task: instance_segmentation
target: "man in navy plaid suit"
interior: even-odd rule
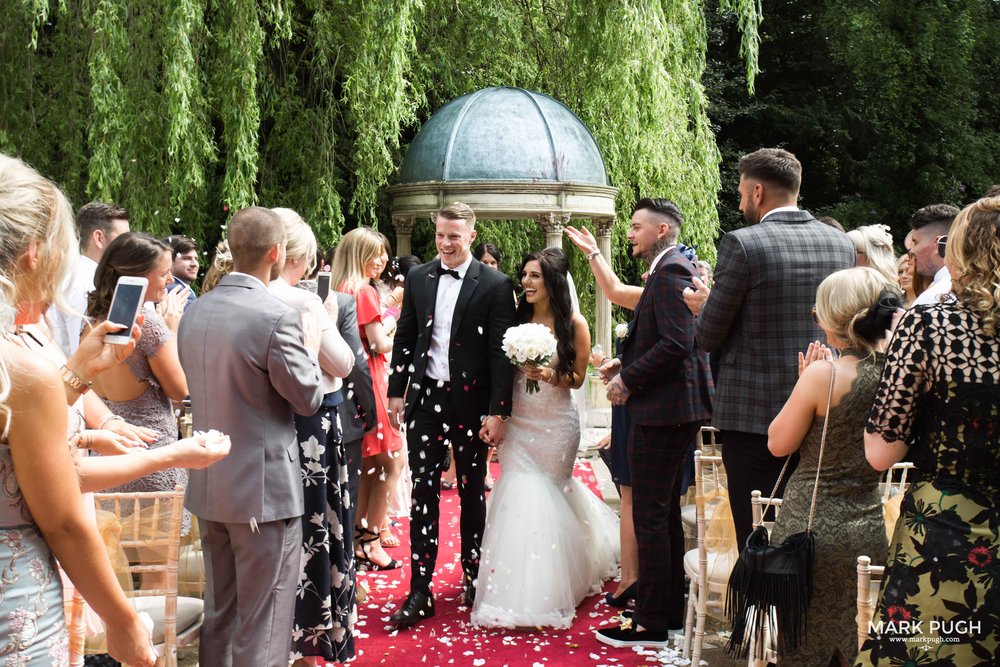
[[[790,394],[798,375],[797,354],[824,335],[811,316],[818,284],[833,272],[855,266],[856,254],[847,235],[816,220],[811,214],[796,207],[801,179],[801,165],[793,154],[783,149],[762,149],[741,158],[739,166],[740,209],[749,225],[721,237],[714,285],[710,293],[704,288],[686,298],[697,314],[697,342],[706,351],[720,350],[721,358],[712,424],[723,432],[718,436],[728,477],[728,488],[738,544],[742,545],[752,531],[751,490],[771,493],[784,461],[772,456],[767,448],[767,429]],[[795,467],[792,461],[783,484]]]
[[[601,370],[608,382],[608,397],[616,405],[626,404],[632,424],[629,440],[633,499],[633,516],[638,547],[639,574],[635,616],[625,619],[620,627],[597,631],[598,640],[615,647],[647,646],[666,647],[670,631],[683,627],[684,607],[683,534],[679,503],[682,469],[688,448],[703,421],[710,418],[713,388],[707,354],[697,348],[694,337],[695,321],[682,296],[698,274],[696,266],[676,249],[683,219],[676,205],[664,199],[641,199],[634,208],[628,237],[634,255],[649,263],[650,268],[644,291],[635,310],[631,330],[623,342],[621,360],[611,360]]]

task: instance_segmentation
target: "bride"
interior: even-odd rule
[[[599,591],[604,581],[618,572],[618,517],[572,474],[580,437],[580,421],[570,390],[581,386],[586,372],[590,335],[585,319],[573,311],[567,279],[569,262],[562,250],[550,248],[526,255],[520,276],[524,294],[517,310],[517,321],[546,324],[558,340],[557,355],[548,367],[521,366],[516,375],[511,416],[505,440],[498,450],[502,473],[489,499],[476,594],[471,620],[474,625],[512,628],[546,626],[565,628],[571,625],[577,605],[588,595]],[[528,395],[524,383],[529,379],[537,380],[541,391]]]

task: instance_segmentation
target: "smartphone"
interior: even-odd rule
[[[125,325],[125,328],[117,332],[105,334],[104,343],[126,345],[131,338],[131,330],[143,302],[148,282],[144,277],[121,276],[117,282],[107,320],[112,323]]]
[[[317,279],[317,293],[321,300],[321,301],[325,302],[329,294],[331,287],[331,272],[319,272]]]

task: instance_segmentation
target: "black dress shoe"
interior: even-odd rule
[[[617,597],[610,592],[607,593],[605,597],[606,602],[611,606],[618,608],[622,608],[626,607],[629,601],[635,599],[637,592],[637,584],[635,582],[628,587]]]
[[[412,592],[397,611],[390,616],[390,621],[404,627],[413,625],[429,618],[433,617],[435,613],[433,601],[433,596],[428,592]]]
[[[463,588],[463,601],[464,605],[470,608],[473,606],[475,598],[475,589],[474,585],[470,583],[466,583]]]

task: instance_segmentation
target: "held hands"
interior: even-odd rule
[[[621,360],[617,358],[610,358],[605,361],[599,369],[598,368],[602,382],[606,385],[621,372]]]
[[[105,343],[103,339],[106,334],[119,332],[123,329],[122,325],[105,321],[93,327],[81,340],[80,346],[67,362],[66,366],[88,381],[92,380],[106,370],[124,361],[134,350],[141,335],[141,330],[139,324],[142,320],[137,320],[137,324],[133,325],[129,342],[123,345]]]
[[[708,286],[699,277],[693,277],[692,280],[695,288],[687,287],[683,290],[683,296],[685,303],[694,316],[698,316],[710,293]]]
[[[391,428],[397,432],[401,432],[401,427],[404,416],[404,399],[399,397],[388,397],[387,412]]]
[[[832,351],[825,345],[817,341],[809,343],[806,353],[798,352],[798,373],[800,377],[807,366],[815,361],[822,360],[833,360]]]
[[[501,446],[505,438],[507,426],[506,422],[493,415],[484,418],[482,427],[479,433],[479,438],[487,444],[494,446]]]
[[[571,241],[575,245],[585,254],[588,255],[597,251],[598,247],[596,240],[589,230],[585,227],[581,225],[579,230],[571,226],[567,226],[563,228],[564,233]]]

